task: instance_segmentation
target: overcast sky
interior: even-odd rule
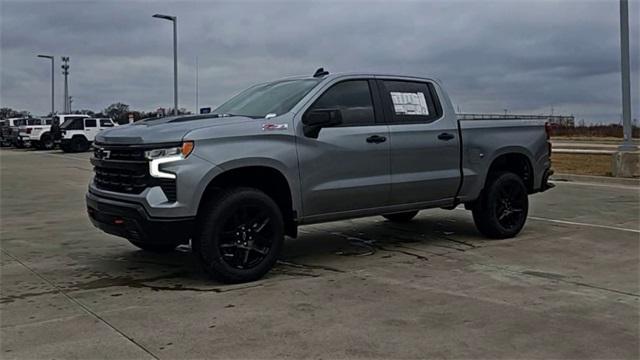
[[[115,102],[124,102],[141,111],[173,106],[171,22],[152,18],[153,13],[166,13],[178,16],[179,66],[179,101],[181,107],[195,110],[195,61],[199,59],[199,106],[216,106],[235,93],[251,84],[287,76],[312,73],[320,65],[332,72],[368,71],[426,76],[441,79],[461,112],[498,112],[548,114],[553,106],[555,114],[572,114],[589,122],[620,122],[619,0],[435,1],[241,1],[15,1],[1,0],[1,105],[44,115],[50,108],[50,69],[48,61],[35,56],[40,53],[56,55],[56,110],[62,109],[63,79],[60,73],[60,55],[71,56],[70,93],[73,97],[73,109],[100,110]],[[640,0],[630,0],[633,117],[639,117],[638,72]]]

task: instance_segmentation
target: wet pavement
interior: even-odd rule
[[[0,153],[1,229],[0,358],[7,358],[350,358],[639,358],[640,262],[640,193],[637,187],[618,185],[559,183],[552,191],[532,196],[530,218],[522,234],[513,240],[486,240],[476,232],[470,214],[462,209],[422,211],[414,221],[400,225],[375,217],[301,227],[299,239],[286,241],[284,257],[265,279],[249,284],[225,285],[209,280],[194,264],[188,246],[166,255],[148,254],[119,239],[95,230],[85,216],[84,195],[91,172],[88,155],[1,149]]]

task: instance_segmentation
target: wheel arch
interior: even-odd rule
[[[297,215],[291,183],[288,180],[284,172],[273,165],[240,163],[235,166],[220,166],[218,169],[219,173],[215,175],[208,182],[202,193],[198,206],[198,214],[201,214],[201,210],[208,200],[214,199],[217,193],[223,189],[231,187],[243,186],[255,188],[261,190],[273,199],[278,205],[282,212],[285,223],[285,233],[294,238],[297,234],[297,230],[296,219]]]
[[[512,172],[519,176],[523,181],[529,193],[534,192],[535,177],[533,163],[531,159],[531,156],[526,149],[520,148],[509,148],[495,155],[491,162],[486,174],[482,188],[485,187],[490,177],[497,172],[506,171]]]

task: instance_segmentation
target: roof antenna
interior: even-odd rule
[[[324,70],[325,69],[321,67],[317,69],[313,76],[314,77],[321,77],[325,76],[329,74],[329,72]]]

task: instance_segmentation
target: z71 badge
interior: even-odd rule
[[[280,124],[266,123],[262,125],[262,129],[263,131],[282,130],[287,130],[288,128],[288,124]]]

